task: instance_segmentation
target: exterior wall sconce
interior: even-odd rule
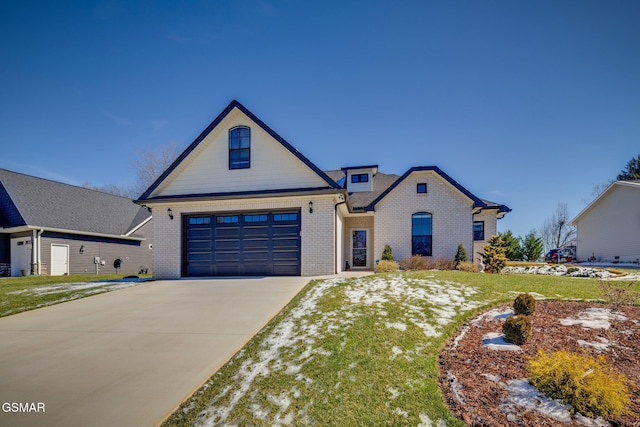
[[[171,221],[172,219],[173,221],[174,217],[173,213],[171,209],[172,208],[168,208],[167,211],[168,215]]]
[[[85,246],[84,245],[80,245],[82,246],[79,249],[79,253],[83,254],[85,250]]]
[[[309,213],[312,214],[313,212],[313,203],[311,200],[308,204],[309,209]]]

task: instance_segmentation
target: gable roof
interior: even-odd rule
[[[616,181],[614,182],[602,192],[590,203],[577,215],[571,220],[571,224],[575,225],[575,223],[598,203],[605,198],[615,189],[621,186],[636,189],[640,191],[640,180],[634,180],[632,181]]]
[[[0,230],[17,227],[41,228],[51,230],[74,232],[81,234],[90,234],[109,235],[122,238],[140,224],[149,220],[151,213],[136,204],[130,199],[86,188],[66,184],[3,169],[0,169],[0,210],[4,219],[0,226]]]
[[[386,174],[379,172],[372,177],[372,191],[357,192],[349,193],[348,196],[352,209],[358,211],[366,210],[367,206],[368,206],[394,183],[398,180],[399,175],[393,174]],[[326,171],[326,174],[339,183],[344,181],[346,177],[345,171],[350,168],[343,168],[340,170],[336,170]],[[342,186],[346,188],[346,182]]]
[[[151,195],[171,174],[220,123],[236,108],[242,112],[268,134],[319,176],[328,185],[324,188],[339,190],[340,186],[303,155],[289,143],[269,127],[240,103],[236,100],[233,100],[186,149],[158,178],[139,198],[136,202],[140,202],[154,199]],[[197,195],[200,197],[209,197],[232,196],[232,192],[223,194],[207,194]],[[245,192],[249,195],[254,192]],[[186,196],[180,196],[181,199]],[[188,195],[187,197],[196,195]]]

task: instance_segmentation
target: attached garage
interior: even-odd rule
[[[254,212],[214,214],[192,214],[183,216],[183,277],[207,276],[276,275],[301,275],[301,265],[300,210],[294,211]]]

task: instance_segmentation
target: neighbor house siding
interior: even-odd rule
[[[579,217],[574,223],[577,227],[577,258],[582,261],[588,260],[593,254],[598,261],[609,262],[617,261],[624,262],[639,262],[640,258],[640,186],[615,185],[599,200]]]
[[[454,260],[458,244],[462,243],[468,254],[472,249],[472,201],[434,171],[415,171],[375,205],[375,256],[380,257],[386,244],[391,245],[396,261],[412,255],[412,214],[420,212],[432,213],[432,259],[444,258]],[[416,194],[417,183],[427,183],[427,194]]]
[[[292,153],[239,110],[235,109],[214,129],[206,137],[172,173],[169,178],[154,191],[151,196],[167,196],[189,194],[203,194],[266,190],[327,187],[328,183]],[[229,170],[228,130],[239,125],[247,126],[251,129],[250,168]]]
[[[302,276],[334,274],[335,268],[335,239],[335,215],[334,210],[336,196],[308,196],[227,200],[169,203],[152,205],[154,216],[154,235],[163,237],[156,239],[154,246],[153,269],[155,278],[177,278],[182,276],[182,226],[181,216],[200,213],[244,212],[295,209],[301,211],[301,272]],[[167,213],[168,208],[172,209],[174,220],[170,219]],[[313,213],[309,213],[308,204],[311,200],[313,204]]]
[[[41,251],[42,275],[50,275],[51,249],[51,244],[69,245],[69,274],[92,274],[96,273],[94,257],[98,257],[105,261],[105,265],[99,267],[100,274],[113,274],[117,273],[113,263],[119,257],[122,261],[119,273],[125,275],[139,274],[141,268],[147,268],[151,274],[152,251],[149,247],[150,242],[144,241],[136,241],[100,238],[59,233],[43,232],[41,239]],[[83,248],[82,253],[79,251]]]

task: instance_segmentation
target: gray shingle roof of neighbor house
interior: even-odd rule
[[[3,169],[0,169],[0,209],[4,216],[2,228],[26,226],[50,229],[119,236],[126,235],[151,217],[151,212],[137,205],[130,199],[109,194],[94,190],[53,181]]]

